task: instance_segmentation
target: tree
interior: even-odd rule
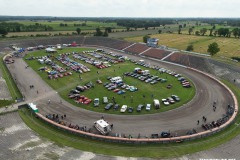
[[[210,33],[209,36],[213,36],[212,31],[213,33],[213,29],[209,29]]]
[[[193,51],[194,49],[192,44],[191,44],[187,46],[186,51]]]
[[[220,48],[219,48],[217,43],[216,42],[212,42],[214,43],[211,43],[208,47],[207,53],[208,51],[212,56],[219,52],[220,50]]]
[[[162,30],[158,30],[158,33],[161,34],[162,32]]]
[[[103,32],[99,29],[101,28],[96,28],[96,34],[95,32],[94,36],[102,36],[103,34]]]
[[[215,37],[218,33],[219,32],[215,30],[213,34],[214,34]]]
[[[200,32],[199,31],[195,31],[195,35],[200,35]]]
[[[188,31],[188,32],[190,36],[193,31],[193,28],[191,26]]]
[[[143,42],[146,43],[147,43],[147,39],[151,37],[149,35],[145,35],[143,38]]]
[[[105,32],[111,33],[112,32],[112,28],[111,27],[107,27],[106,29],[105,27]]]
[[[225,37],[229,36],[230,32],[228,28],[219,28],[218,31],[218,35],[220,36],[224,36]]]
[[[78,36],[81,32],[81,29],[79,28],[76,29]]]
[[[0,35],[2,35],[2,37],[5,37],[8,33],[6,28],[0,27]]]
[[[178,34],[181,34],[181,31],[182,25],[179,25]]]
[[[234,28],[232,31],[233,34],[235,38],[238,36],[240,30],[238,28]]]
[[[108,37],[108,32],[106,30],[103,34],[104,37]]]
[[[127,31],[131,30],[130,29],[130,27],[126,27]]]
[[[204,36],[206,34],[207,30],[206,28],[202,28],[200,31],[201,35]]]

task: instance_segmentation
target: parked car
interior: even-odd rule
[[[175,101],[179,102],[180,100],[180,99],[177,95],[173,95],[171,96]]]
[[[121,90],[116,93],[120,95],[125,93],[126,91],[125,90]]]
[[[175,102],[173,98],[169,97],[167,99],[170,104],[174,104]]]
[[[111,109],[112,106],[113,108],[113,103],[110,103],[105,106],[105,110],[107,110]]]
[[[116,110],[118,110],[120,106],[119,104],[115,104],[113,109]]]
[[[108,103],[108,98],[107,97],[103,97],[103,102],[104,104]]]
[[[120,112],[122,112],[122,113],[126,111],[127,109],[127,105],[123,105],[121,108]]]
[[[145,105],[139,104],[137,107],[137,112],[140,112],[144,106]]]
[[[132,113],[133,111],[133,107],[129,107],[128,110],[129,113]]]
[[[162,103],[165,105],[169,105],[170,103],[166,100],[168,99],[162,99]]]
[[[95,98],[94,101],[94,107],[100,106],[99,105],[99,100],[100,102],[99,98]]]
[[[172,84],[168,84],[166,88],[171,89],[172,88]]]
[[[151,107],[151,104],[147,104],[146,106],[146,110],[149,111],[150,111]]]

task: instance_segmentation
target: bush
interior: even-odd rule
[[[234,60],[240,61],[240,57],[230,57]]]
[[[192,44],[191,44],[187,46],[186,51],[193,51],[194,49]]]

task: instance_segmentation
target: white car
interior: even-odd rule
[[[162,99],[162,103],[165,105],[169,105],[170,103],[166,100],[168,99]]]
[[[95,98],[94,101],[94,107],[100,106],[99,105],[99,98]]]
[[[146,110],[149,111],[150,111],[151,107],[151,104],[147,104],[146,106]]]
[[[120,112],[125,112],[127,109],[127,105],[123,105],[121,108]]]

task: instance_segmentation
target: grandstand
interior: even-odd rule
[[[165,57],[171,53],[170,51],[166,51],[164,50],[151,48],[151,49],[143,53],[142,55],[154,58],[161,59]]]
[[[179,53],[175,53],[171,55],[164,60],[166,61],[179,64],[194,68],[198,69],[202,71],[204,71],[209,73],[211,71],[210,68],[212,67],[210,67],[208,62],[206,58],[195,56]]]
[[[148,47],[144,44],[136,44],[138,43],[135,44],[128,48],[123,51],[129,52],[135,54],[140,54],[140,53],[145,51],[146,50],[150,48]]]

